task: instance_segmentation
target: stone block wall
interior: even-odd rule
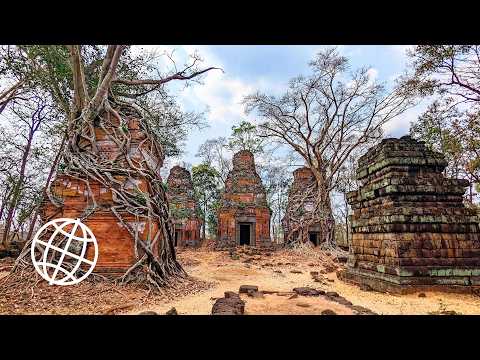
[[[447,164],[442,154],[428,150],[423,143],[406,136],[399,139],[385,139],[359,159],[357,177],[361,185],[359,190],[348,194],[348,199],[353,211],[351,218],[352,236],[347,270],[339,275],[346,280],[367,284],[379,290],[404,293],[422,288],[434,288],[465,291],[480,285],[480,231],[477,213],[463,205],[463,195],[469,183],[465,180],[444,178],[443,171]]]

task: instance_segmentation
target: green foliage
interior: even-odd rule
[[[177,207],[176,204],[171,204],[170,209],[170,214],[174,219],[181,220],[190,218],[193,212],[190,209],[182,207]]]
[[[228,145],[229,149],[235,152],[242,150],[248,150],[255,154],[263,151],[263,139],[258,137],[257,130],[255,125],[247,121],[243,121],[237,126],[232,126],[232,135],[230,136]]]
[[[202,164],[192,167],[192,178],[195,197],[201,205],[199,210],[201,214],[201,218],[203,219],[209,230],[210,234],[214,234],[216,231],[217,222],[216,217],[216,212],[220,204],[220,180],[221,182],[220,176],[217,170],[211,166],[203,162]]]

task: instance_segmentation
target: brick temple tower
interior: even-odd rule
[[[443,171],[447,164],[442,154],[428,150],[423,143],[405,136],[399,139],[385,139],[358,160],[357,178],[361,183],[359,190],[347,194],[354,213],[351,218],[352,234],[349,262],[347,270],[338,274],[345,280],[368,285],[376,290],[403,293],[424,289],[446,289],[458,291],[469,291],[475,286],[480,286],[480,230],[476,211],[465,207],[463,203],[463,195],[469,183],[465,180],[444,178]]]
[[[94,272],[105,273],[122,273],[132,266],[143,253],[142,248],[135,241],[126,224],[137,234],[139,238],[146,242],[162,236],[159,224],[156,220],[148,220],[144,217],[138,216],[120,209],[116,211],[117,217],[112,210],[117,204],[115,200],[116,194],[95,179],[79,178],[67,175],[60,171],[51,185],[51,194],[42,205],[41,218],[43,223],[56,218],[80,218],[93,232],[97,240],[99,249],[99,256]],[[103,118],[104,128],[95,127],[95,135],[97,143],[99,162],[108,163],[112,162],[119,168],[118,172],[113,174],[115,181],[119,186],[137,193],[140,202],[147,196],[152,197],[156,194],[151,194],[151,181],[156,181],[161,183],[160,170],[163,164],[163,154],[157,154],[151,151],[152,142],[147,138],[146,134],[142,129],[141,122],[136,115],[127,116],[124,120],[131,137],[129,151],[132,160],[140,167],[145,160],[144,153],[151,154],[146,160],[151,168],[155,170],[156,179],[149,180],[139,175],[127,176],[124,170],[127,166],[127,160],[115,141],[109,135],[122,126],[117,119],[106,113]],[[159,256],[158,240],[152,250],[153,256]],[[90,246],[87,250],[87,258],[94,251]],[[87,146],[80,142],[79,147]],[[123,220],[124,224],[119,220],[119,215]]]
[[[170,214],[173,220],[175,233],[174,242],[175,246],[198,246],[200,243],[200,233],[202,222],[198,215],[198,205],[195,200],[192,180],[190,172],[186,169],[179,166],[174,166],[170,171],[167,181],[167,196],[169,203]]]
[[[305,218],[307,218],[314,208],[315,204],[318,186],[312,170],[306,166],[293,171],[293,182],[289,191],[287,209],[284,217],[282,220],[282,224],[284,232],[284,239],[287,241],[294,241],[299,238],[303,238],[308,240],[315,246],[319,245],[320,239],[320,224],[316,223],[312,224],[308,228],[303,230],[308,232],[308,236],[302,237],[302,228],[298,229]]]
[[[219,249],[231,248],[237,245],[249,245],[259,247],[271,247],[272,243],[270,237],[270,210],[267,205],[265,189],[255,168],[254,157],[250,151],[244,150],[237,153],[233,156],[233,168],[228,174],[225,186],[225,190],[221,202],[221,206],[218,212],[218,224],[216,248]]]

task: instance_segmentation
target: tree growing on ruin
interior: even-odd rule
[[[290,81],[288,90],[280,96],[257,93],[245,97],[244,102],[247,113],[255,111],[259,118],[259,136],[266,137],[288,146],[301,156],[307,166],[311,168],[315,176],[318,190],[305,189],[305,197],[311,196],[310,191],[315,191],[317,200],[310,216],[302,221],[297,230],[306,229],[312,224],[319,223],[321,227],[321,235],[329,244],[333,239],[333,219],[330,195],[339,179],[341,167],[356,148],[380,136],[383,125],[406,110],[412,103],[400,87],[389,91],[386,86],[371,78],[366,67],[349,72],[348,59],[342,56],[334,49],[328,49],[320,52],[310,64],[311,73],[306,76],[298,76]],[[302,231],[305,238],[308,231]]]
[[[243,121],[237,126],[232,126],[232,133],[229,139],[228,146],[230,150],[234,153],[244,150],[248,150],[254,155],[263,151],[264,139],[257,136],[257,129],[256,125],[247,121]]]
[[[175,255],[165,193],[158,170],[152,162],[152,158],[163,159],[168,146],[163,142],[169,128],[162,126],[170,121],[177,123],[178,118],[189,119],[173,105],[174,99],[168,96],[165,85],[173,81],[198,81],[199,76],[215,68],[200,68],[201,58],[196,54],[191,55],[190,62],[178,69],[176,63],[167,73],[156,66],[156,57],[145,53],[135,54],[130,47],[123,45],[95,46],[69,45],[65,46],[19,46],[8,48],[5,56],[9,56],[9,68],[13,76],[25,73],[34,85],[45,90],[65,115],[68,137],[60,164],[62,174],[84,180],[88,187],[91,180],[97,182],[113,193],[114,203],[110,210],[129,232],[144,254],[125,275],[122,280],[128,281],[135,270],[143,270],[143,277],[156,287],[167,284],[170,278],[183,274],[183,270],[177,261]],[[106,161],[99,156],[99,148],[96,138],[95,128],[103,128],[114,141],[129,165],[121,168],[113,161]],[[121,217],[120,212],[132,214],[137,218],[151,219],[159,224],[161,230],[147,242],[138,239],[136,230]],[[140,162],[132,158],[129,149],[132,136],[125,119],[130,116],[138,117],[141,130],[147,137],[143,151],[144,159]],[[147,180],[149,191],[139,196],[138,189],[127,189],[115,178],[119,176],[123,176],[134,182],[138,176]],[[85,210],[81,220],[90,216],[99,209],[93,198],[93,207]],[[17,261],[17,267],[29,262],[28,253],[24,252]],[[153,256],[151,249],[157,244],[160,250],[160,257]],[[48,190],[49,200],[56,206],[60,205]],[[120,125],[114,127],[112,120]]]

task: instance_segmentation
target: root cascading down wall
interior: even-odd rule
[[[469,181],[461,179],[447,179],[442,173],[447,164],[442,154],[428,150],[423,142],[417,141],[408,136],[397,139],[385,139],[378,145],[370,149],[358,162],[357,178],[361,184],[359,190],[348,194],[348,199],[353,211],[351,218],[352,236],[347,270],[338,273],[342,279],[368,285],[377,290],[404,293],[421,289],[435,289],[459,291],[470,291],[480,284],[480,232],[476,210],[465,207],[462,198]]]
[[[223,249],[230,248],[240,245],[241,229],[241,225],[250,227],[249,235],[250,237],[249,245],[260,247],[271,247],[272,243],[270,237],[270,210],[267,205],[265,189],[255,168],[254,156],[250,151],[244,150],[237,153],[233,156],[233,168],[229,173],[226,181],[224,194],[222,195],[221,206],[218,212],[218,217],[217,240],[215,246],[216,249]]]
[[[296,241],[304,242],[311,240],[310,234],[314,234],[317,239],[314,245],[318,245],[321,240],[319,237],[320,231],[320,224],[315,221],[315,215],[313,211],[317,198],[318,186],[314,175],[311,169],[307,167],[302,167],[293,171],[293,182],[288,195],[288,202],[284,218],[282,220],[282,224],[286,243],[292,243]]]
[[[163,153],[156,154],[154,150],[155,146],[142,128],[140,119],[134,115],[124,119],[125,125],[120,124],[118,119],[105,113],[101,121],[103,125],[94,127],[98,151],[98,163],[110,169],[117,167],[118,171],[111,171],[113,183],[119,192],[115,192],[93,178],[79,177],[63,174],[61,169],[52,183],[49,197],[43,202],[41,215],[42,223],[58,217],[79,218],[92,230],[98,242],[99,256],[94,272],[121,274],[131,267],[145,253],[135,239],[134,233],[147,244],[152,243],[153,239],[164,237],[157,220],[140,212],[136,215],[119,206],[119,193],[123,189],[136,196],[140,208],[145,201],[152,201],[158,194],[153,193],[153,180],[161,185],[160,169],[163,164]],[[126,126],[131,137],[127,151],[130,157],[129,161],[140,169],[148,167],[155,170],[156,179],[149,179],[141,175],[141,171],[133,174],[128,168],[126,156],[112,137],[122,126]],[[151,250],[155,257],[159,256],[158,239]],[[88,247],[87,254],[94,250]],[[164,206],[159,199],[158,206]],[[106,172],[98,176],[107,176]],[[79,147],[84,146],[80,140]]]

